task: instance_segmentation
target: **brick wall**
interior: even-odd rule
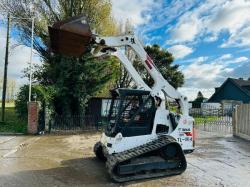
[[[38,102],[32,101],[33,102],[28,102],[28,127],[27,129],[29,134],[37,134],[38,130],[38,119],[39,107]]]

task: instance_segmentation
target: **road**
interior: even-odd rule
[[[145,180],[136,181],[119,184],[111,182],[105,169],[105,165],[96,159],[92,151],[93,144],[99,139],[100,134],[96,134],[86,133],[82,135],[58,136],[49,135],[43,136],[0,136],[0,186],[57,186],[144,186],[231,186],[250,186],[250,142],[228,136],[217,135],[202,131],[198,131],[198,138],[196,142],[197,146],[194,153],[187,155],[188,168],[182,175]]]

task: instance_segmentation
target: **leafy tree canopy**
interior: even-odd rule
[[[27,105],[29,89],[29,85],[25,85],[20,88],[19,92],[15,101],[15,109],[17,114],[19,118],[27,119],[28,113],[27,109]],[[36,99],[37,101],[46,102],[50,101],[52,99],[51,96],[53,96],[54,89],[51,87],[46,87],[38,85],[33,85],[32,88],[33,94],[32,92],[32,97],[36,96]]]
[[[176,88],[181,87],[184,83],[184,76],[180,70],[178,69],[180,65],[174,64],[173,63],[174,59],[171,53],[170,53],[165,49],[160,48],[160,46],[156,44],[155,44],[151,46],[146,46],[145,49],[148,54],[152,59],[154,63],[159,71],[163,76],[172,86]],[[134,66],[141,76],[145,82],[145,83],[151,87],[153,86],[154,82],[153,80],[143,65],[141,61],[138,57],[133,54],[132,50],[128,48],[127,50],[126,48],[126,54],[129,60],[132,61]],[[120,71],[116,80],[116,87],[134,87],[134,83],[131,78],[130,76],[123,67],[120,67]]]
[[[13,23],[19,29],[21,36],[20,42],[23,44],[30,45],[31,27],[31,19],[18,19],[21,18],[30,18],[35,17],[35,26],[34,32],[35,36],[34,47],[41,57],[47,59],[48,53],[49,43],[48,26],[53,24],[58,21],[66,19],[70,17],[83,14],[86,18],[92,29],[98,33],[104,35],[110,35],[117,33],[118,29],[116,24],[114,20],[111,15],[112,6],[109,0],[17,0],[10,0],[6,1],[0,1],[0,10],[4,12],[9,12],[12,17]]]
[[[35,34],[34,47],[35,49],[43,61],[42,65],[34,69],[33,82],[48,87],[53,88],[50,103],[54,108],[55,113],[63,115],[69,115],[83,113],[87,101],[89,97],[101,91],[110,80],[112,80],[115,73],[116,65],[116,59],[112,58],[100,59],[94,59],[89,53],[79,58],[62,56],[63,55],[52,55],[49,50],[50,45],[48,31],[48,26],[58,21],[63,20],[76,15],[84,14],[91,28],[101,35],[115,35],[118,29],[115,22],[111,15],[111,4],[109,0],[26,0],[20,1],[14,0],[0,1],[0,11],[9,12],[12,17],[13,23],[20,32],[20,41],[21,43],[29,46],[31,33],[31,19],[17,19],[20,18],[28,18],[35,17],[34,36]],[[20,93],[21,94],[25,93],[22,89]],[[26,76],[29,76],[27,72],[26,70]]]
[[[160,72],[163,76],[172,86],[176,88],[181,87],[184,83],[184,76],[180,70],[179,72],[179,65],[175,64],[173,64],[174,59],[171,53],[170,53],[165,49],[160,48],[160,46],[156,44],[155,44],[151,46],[146,46],[145,49],[148,54],[152,59],[154,63]],[[153,81],[151,77],[147,74],[144,79],[147,84],[151,86],[152,86],[154,82]]]

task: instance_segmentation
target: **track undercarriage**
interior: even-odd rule
[[[141,179],[174,175],[180,174],[185,171],[187,165],[186,160],[180,145],[176,142],[174,138],[166,135],[162,135],[155,140],[145,144],[122,152],[110,155],[106,155],[106,166],[111,177],[114,181],[118,182],[122,182]],[[105,160],[105,158],[100,155],[102,153],[100,152],[101,148],[105,155],[105,148],[100,142],[96,144],[94,151],[99,159]]]

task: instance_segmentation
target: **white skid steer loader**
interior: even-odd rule
[[[179,92],[165,80],[154,64],[152,59],[147,54],[140,42],[135,35],[131,34],[120,36],[116,36],[104,37],[92,34],[88,25],[85,20],[84,16],[78,16],[67,20],[55,23],[49,30],[50,35],[52,52],[75,56],[79,56],[88,50],[95,56],[112,55],[118,58],[137,85],[137,89],[119,88],[111,91],[112,99],[108,117],[109,123],[99,142],[95,143],[94,150],[97,157],[105,162],[110,176],[114,181],[119,182],[148,178],[181,174],[185,170],[187,165],[184,153],[191,153],[194,149],[194,131],[193,127],[194,119],[188,115],[188,102],[187,98]],[[143,80],[132,64],[124,53],[124,46],[131,48],[141,60],[141,62],[154,80],[154,84],[151,89]],[[180,114],[172,113],[165,104],[168,98],[174,99],[179,104]]]

